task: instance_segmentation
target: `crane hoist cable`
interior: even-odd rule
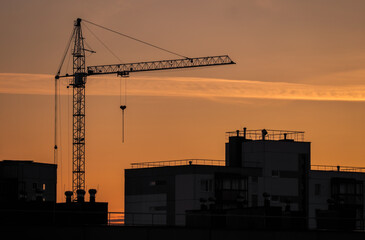
[[[107,51],[109,51],[119,62],[123,63],[123,61],[108,47],[94,32],[85,24],[83,24],[81,25],[85,26],[88,31],[103,45]]]
[[[120,109],[122,110],[121,114],[122,122],[122,130],[121,128],[122,134],[122,143],[124,143],[125,137],[125,114],[126,106],[127,86],[126,82],[127,82],[126,78],[125,77],[121,77],[120,80]],[[122,90],[123,86],[124,85],[124,89],[123,88]],[[122,85],[122,80],[123,82],[124,84],[123,83]]]
[[[127,106],[126,105],[126,94],[127,96],[126,89],[126,82],[127,82],[125,78],[127,76],[121,76],[120,83],[120,109],[122,110],[121,114],[122,122],[122,127],[121,131],[122,137],[122,143],[124,143],[125,137],[125,111]],[[103,29],[122,36],[139,42],[144,44],[175,55],[185,58],[189,59],[189,58],[183,55],[177,53],[155,45],[130,36],[120,32],[111,29],[89,21],[83,19],[83,22],[85,22]],[[83,23],[83,27],[84,25],[88,31],[101,43],[113,56],[118,59],[119,62],[123,63],[123,62],[103,41],[99,38],[97,36],[87,25]],[[122,85],[124,85],[124,102],[123,104],[122,97]],[[121,84],[123,80],[124,84]]]
[[[63,164],[62,153],[63,149],[62,140],[62,132],[61,128],[62,124],[62,111],[61,98],[59,97],[58,100],[59,104],[58,102],[59,109],[58,107],[59,115],[58,113],[59,121],[59,146],[60,152],[59,156],[60,156],[57,163],[59,165],[60,171],[60,184],[62,187],[63,181],[62,175]],[[62,96],[61,95],[61,81],[58,81],[59,86],[58,87],[58,96]]]
[[[75,33],[75,29],[73,29],[70,36],[69,40],[67,44],[62,58],[57,72],[56,76],[59,76],[64,62],[69,49],[73,38]]]
[[[68,179],[67,183],[68,189],[71,185],[70,184],[70,174],[71,170],[70,157],[70,118],[70,89],[68,85],[67,88],[67,170],[68,174],[67,179]]]
[[[121,122],[122,126],[121,127],[121,131],[122,143],[124,143],[125,135],[125,119],[126,99],[126,81],[124,77],[121,77],[120,80],[120,109],[122,110],[121,115]],[[86,24],[82,24],[105,48],[108,51],[121,63],[123,63],[123,62],[107,45],[90,29]],[[124,93],[122,90],[122,85],[125,85],[124,86]],[[124,97],[124,103],[122,100],[122,94]],[[125,83],[123,84],[122,84],[122,80]]]
[[[55,78],[55,110],[54,115],[55,113],[54,126],[54,164],[58,163],[57,162],[57,158],[58,154],[57,149],[58,149],[57,144],[58,141],[57,140],[58,135],[57,135],[58,117],[58,82],[59,80],[57,76]]]
[[[83,19],[83,22],[90,24],[111,32],[122,36],[144,44],[158,49],[169,53],[175,55],[188,59],[191,59],[188,57],[177,53],[155,45],[130,36],[128,35],[111,29],[94,23],[87,20]],[[124,79],[120,79],[120,108],[122,111],[122,117],[121,115],[122,121],[122,141],[124,144],[125,134],[125,121],[126,99],[126,82],[127,82],[125,78],[127,76],[120,76]],[[101,40],[87,25],[83,23],[83,24],[86,28],[102,45],[121,63],[123,63],[123,61],[102,41]],[[124,83],[124,104],[122,101],[122,80]]]
[[[122,36],[139,42],[144,44],[155,48],[172,54],[175,55],[188,59],[190,59],[189,57],[182,55],[172,51],[166,49],[155,45],[141,40],[128,35],[111,29],[89,21],[84,19],[81,19],[85,22],[101,28],[105,30],[109,31]]]
[[[54,133],[54,163],[55,165],[58,161],[58,145],[57,147],[58,141],[57,142],[58,135],[58,130],[57,132],[58,124],[58,100],[59,96],[58,95],[58,88],[59,76],[66,56],[68,52],[73,38],[74,38],[75,30],[76,29],[73,29],[70,36],[69,40],[67,44],[62,58],[56,75],[55,76],[55,110],[54,114],[55,114]]]

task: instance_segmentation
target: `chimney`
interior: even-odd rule
[[[89,189],[89,192],[88,190],[90,197],[90,203],[95,203],[95,196],[97,192],[97,190],[95,189]]]
[[[83,203],[84,201],[85,191],[83,189],[79,189],[76,191],[77,197],[77,202]]]
[[[239,137],[239,130],[236,130],[237,137]]]
[[[244,132],[244,136],[243,136],[245,140],[246,138],[246,132],[247,128],[245,126],[243,130]]]
[[[71,191],[66,191],[65,193],[66,199],[66,203],[71,203],[71,199],[73,195],[73,192]]]

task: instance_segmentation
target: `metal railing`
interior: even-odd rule
[[[131,168],[148,168],[159,167],[176,166],[197,165],[220,166],[225,166],[225,160],[203,159],[182,159],[180,160],[169,160],[165,161],[147,162],[135,163],[131,163]],[[320,171],[329,171],[344,172],[365,173],[365,167],[342,166],[326,165],[311,165],[311,170]],[[254,162],[244,162],[245,167],[256,167],[261,166],[260,163]]]
[[[108,212],[108,225],[116,226],[120,225],[124,225],[125,223],[125,213],[123,212]]]
[[[277,130],[268,129],[260,129],[256,130],[239,130],[230,132],[226,132],[226,134],[227,138],[236,136],[241,137],[245,137],[246,139],[253,140],[263,140],[263,134],[266,141],[267,140],[275,141],[282,140],[292,140],[300,142],[304,142],[304,132],[302,131]]]
[[[201,165],[220,166],[225,166],[225,162],[224,160],[204,159],[182,159],[180,160],[169,160],[165,161],[147,162],[135,163],[131,163],[131,168],[148,168],[157,167],[176,166],[197,165]]]
[[[311,170],[322,171],[328,171],[345,172],[352,172],[365,173],[365,169],[364,167],[360,167],[342,166],[324,165],[311,165]]]

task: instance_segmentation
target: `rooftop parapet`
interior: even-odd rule
[[[226,134],[227,138],[232,137],[243,137],[244,139],[251,140],[260,140],[281,141],[289,141],[304,142],[304,132],[302,131],[277,130],[265,129],[251,130],[247,130],[245,127],[243,130],[238,130],[231,132],[226,132]]]
[[[363,167],[344,166],[342,166],[324,165],[311,165],[311,170],[318,171],[336,172],[346,172],[361,173],[365,173],[365,168]]]
[[[225,166],[225,161],[223,160],[203,159],[182,159],[180,160],[171,160],[163,161],[149,162],[131,163],[131,168],[146,168],[159,167],[176,166],[197,165],[219,166]]]

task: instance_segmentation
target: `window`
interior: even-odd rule
[[[223,182],[223,189],[226,190],[230,190],[231,188],[231,181],[228,179],[224,179]]]
[[[233,179],[232,182],[232,189],[234,190],[238,190],[239,189],[239,185],[240,185],[239,179]]]
[[[315,184],[315,193],[313,193],[317,196],[319,196],[321,193],[321,185],[319,184]]]
[[[152,211],[166,211],[167,207],[166,209],[166,206],[153,206],[155,207],[150,207],[149,210]]]
[[[342,194],[346,194],[346,184],[345,183],[341,183],[340,185],[340,189],[339,193]]]
[[[166,183],[166,180],[154,180],[156,181],[151,181],[149,185],[151,186],[166,185],[167,181]]]
[[[363,188],[362,184],[358,184],[360,183],[356,184],[356,194],[362,194],[363,192]]]
[[[272,194],[271,199],[273,202],[278,202],[279,200],[279,196],[275,195],[273,195]]]
[[[206,192],[212,192],[213,187],[212,186],[212,180],[208,180],[204,179],[202,180],[201,181],[201,191]]]
[[[252,183],[258,183],[258,177],[256,176],[252,176],[251,179]]]
[[[277,170],[272,170],[272,177],[278,177],[279,175],[279,171]]]
[[[42,184],[42,190],[46,190],[46,184]]]
[[[19,187],[20,191],[25,191],[26,187],[25,189],[25,182],[21,182],[19,184],[21,185]]]
[[[254,193],[251,197],[252,207],[256,207],[258,204],[258,196],[255,194]]]
[[[240,182],[240,190],[247,190],[247,179],[241,179]]]

